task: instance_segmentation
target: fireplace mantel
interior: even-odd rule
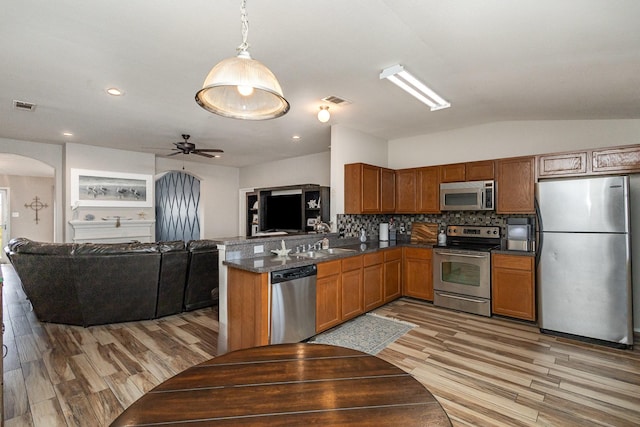
[[[119,220],[119,227],[117,219],[109,219],[107,220],[95,220],[91,221],[81,220],[71,220],[69,223],[73,230],[72,241],[76,243],[84,243],[88,242],[99,243],[119,243],[137,241],[146,243],[154,241],[154,236],[155,232],[154,228],[155,220]]]

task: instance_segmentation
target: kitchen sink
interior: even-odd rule
[[[339,248],[328,248],[330,249],[325,249],[309,251],[291,254],[298,257],[314,259],[323,258],[333,255],[338,255],[357,252],[353,249]]]
[[[318,252],[325,252],[329,254],[343,254],[356,252],[357,251],[353,249],[341,248],[331,248],[327,249],[323,249]]]

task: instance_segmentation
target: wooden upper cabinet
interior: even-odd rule
[[[361,211],[364,213],[373,213],[380,212],[381,206],[381,171],[379,167],[367,165],[362,165],[362,179],[361,194],[362,206]]]
[[[395,171],[396,197],[396,202],[395,211],[399,213],[415,213],[417,206],[417,189],[416,185],[417,175],[416,169],[403,169]]]
[[[538,156],[538,177],[549,177],[573,175],[583,175],[587,173],[587,154],[586,150],[581,152],[556,154]]]
[[[501,159],[496,161],[496,187],[497,191],[496,198],[497,205],[496,212],[500,214],[518,214],[522,213],[531,214],[535,213],[534,201],[535,157],[520,157],[516,158]]]
[[[576,152],[572,152],[548,154],[537,156],[538,176],[540,178],[575,176],[584,176],[623,173],[635,173],[640,172],[640,146],[615,147],[604,149],[585,150]]]
[[[417,169],[416,174],[416,178],[417,212],[422,213],[440,213],[440,204],[439,200],[440,196],[439,190],[440,184],[440,166],[434,166],[430,167],[425,167]]]
[[[371,165],[361,163],[345,164],[344,177],[344,193],[345,213],[350,214],[360,214],[393,212],[395,208],[395,173],[393,170]]]
[[[592,159],[592,172],[597,173],[628,173],[640,171],[640,146],[632,146],[628,147],[622,147],[598,150],[591,151]]]
[[[473,181],[494,180],[494,160],[489,160],[487,161],[482,161],[462,163],[444,165],[440,166],[440,182],[454,182]]]
[[[380,197],[381,201],[381,207],[380,209],[381,213],[392,213],[395,211],[396,203],[396,178],[395,171],[391,169],[380,168],[381,182],[381,193]]]
[[[494,169],[495,162],[492,160],[485,161],[469,162],[465,164],[466,172],[466,181],[478,181],[493,180],[495,176]]]
[[[466,170],[465,163],[459,163],[455,164],[449,164],[440,166],[440,182],[446,183],[449,182],[461,182],[466,180]]]

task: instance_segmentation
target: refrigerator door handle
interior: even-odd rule
[[[534,200],[534,204],[535,212],[537,223],[537,228],[536,233],[537,237],[536,240],[537,244],[535,256],[535,265],[536,271],[539,264],[542,251],[544,237],[543,239],[543,233],[544,229],[537,196]]]

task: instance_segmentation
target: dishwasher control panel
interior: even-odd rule
[[[309,265],[300,267],[296,267],[288,269],[275,271],[271,272],[271,282],[272,284],[295,280],[301,278],[317,275],[317,267],[314,263],[313,265]]]

